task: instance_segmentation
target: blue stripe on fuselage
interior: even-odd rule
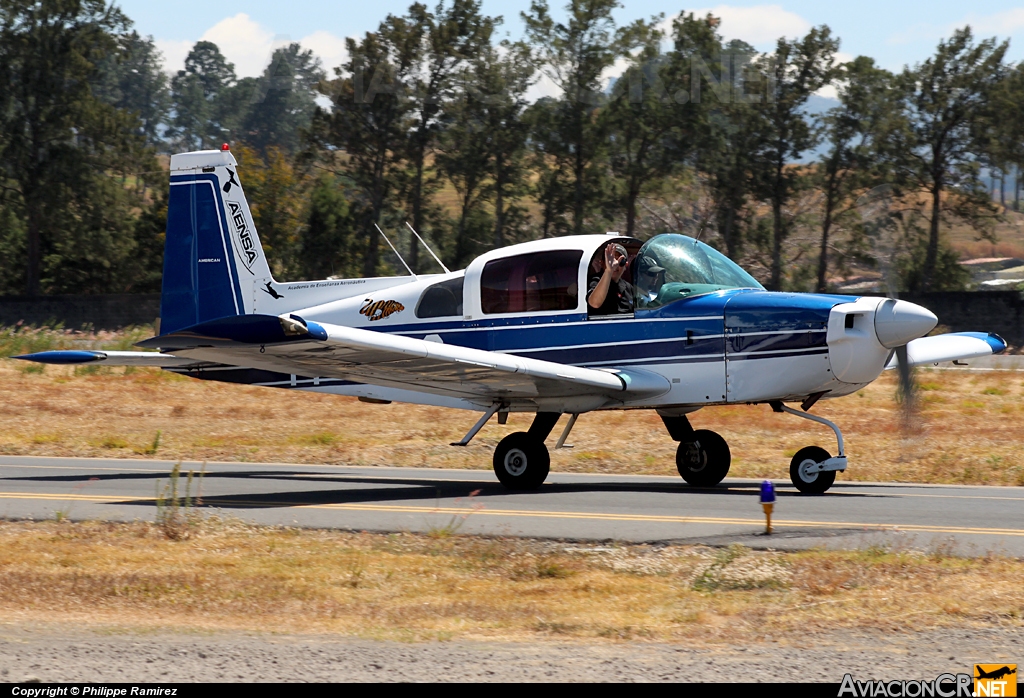
[[[709,360],[708,355],[731,353],[754,353],[817,348],[826,348],[826,330],[829,315],[834,304],[856,300],[847,296],[763,292],[750,289],[734,289],[679,300],[654,310],[638,310],[633,318],[596,320],[577,313],[543,317],[515,318],[489,317],[469,323],[456,321],[401,325],[384,330],[418,338],[437,333],[445,343],[576,365],[651,360],[673,357],[681,363]]]
[[[421,339],[435,333],[447,344],[501,352],[565,364],[584,366],[621,365],[627,364],[658,365],[724,361],[728,343],[729,360],[749,360],[826,354],[826,326],[832,306],[856,300],[852,297],[773,293],[739,289],[683,299],[654,310],[639,310],[634,317],[595,320],[580,313],[514,318],[493,316],[474,321],[450,320],[364,328]],[[211,371],[201,377],[238,382],[284,385],[291,377],[285,374],[261,375]],[[349,383],[324,378],[320,385]],[[310,378],[298,378],[302,388],[309,385]]]

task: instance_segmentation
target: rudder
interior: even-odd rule
[[[171,176],[165,247],[161,305],[160,333],[165,334],[203,322],[225,317],[252,313],[254,288],[273,280],[237,175],[237,162],[227,149],[219,151],[200,151],[173,155],[171,159]]]

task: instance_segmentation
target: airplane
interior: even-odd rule
[[[643,241],[614,233],[542,239],[488,251],[459,271],[450,272],[428,248],[445,273],[281,283],[273,278],[238,177],[238,165],[226,143],[221,149],[172,155],[160,316],[156,336],[136,345],[153,351],[49,351],[15,357],[43,363],[158,367],[199,379],[353,396],[370,403],[406,402],[476,411],[481,415],[456,446],[466,446],[494,415],[504,425],[510,412],[534,413],[530,429],[503,437],[494,452],[492,465],[498,480],[510,490],[537,490],[548,476],[551,456],[545,442],[562,415],[570,415],[554,447],[562,448],[579,415],[600,410],[656,410],[675,443],[677,471],[693,487],[717,486],[729,472],[731,455],[727,441],[715,431],[693,428],[689,416],[706,407],[766,403],[776,412],[816,421],[835,432],[837,455],[815,445],[800,449],[790,462],[790,479],[800,493],[824,494],[849,464],[839,426],[809,411],[819,401],[858,392],[905,356],[906,367],[967,359],[1002,352],[1007,344],[997,335],[981,332],[926,336],[937,324],[936,316],[923,307],[899,299],[766,291],[749,273],[714,248],[686,235],[667,233]],[[588,286],[602,273],[609,244],[622,246],[627,292],[621,312],[600,315],[588,303]]]
[[[1016,673],[1016,668],[1012,669],[1006,665],[990,672],[986,672],[976,665],[977,676],[973,678],[980,679],[989,679],[998,680],[1002,678]]]

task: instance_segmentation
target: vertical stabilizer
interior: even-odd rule
[[[227,149],[218,151],[200,151],[173,155],[171,159],[171,175],[161,303],[161,335],[209,320],[253,312],[255,290],[273,281],[238,177],[237,162]]]

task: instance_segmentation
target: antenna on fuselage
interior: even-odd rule
[[[414,279],[419,277],[414,273],[395,247],[390,241],[386,235],[376,223],[373,223],[375,227],[384,238],[393,251]]]
[[[406,225],[415,236],[442,268],[447,273],[451,273],[449,269],[444,264],[424,240],[409,223],[407,220]]]

